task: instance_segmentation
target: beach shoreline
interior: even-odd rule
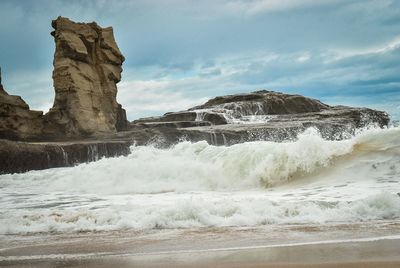
[[[396,267],[400,267],[400,239],[391,239],[386,238],[369,241],[366,239],[346,242],[322,241],[308,244],[260,247],[256,248],[228,249],[167,252],[143,254],[119,254],[115,255],[109,254],[102,255],[97,254],[91,255],[76,255],[68,257],[52,255],[32,256],[26,260],[22,255],[18,258],[3,258],[0,262],[1,266],[20,268],[25,267],[84,267],[88,268],[95,267],[211,267],[218,267],[222,268],[231,267],[309,267]]]
[[[201,230],[197,229],[154,230],[143,232],[127,231],[109,232],[93,232],[69,234],[33,234],[0,236],[0,266],[20,268],[29,267],[122,267],[240,267],[350,267],[400,267],[400,225],[398,221],[376,221],[367,223],[342,224],[270,226],[250,228],[209,228]]]

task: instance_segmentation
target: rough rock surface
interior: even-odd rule
[[[233,102],[226,102],[225,108],[220,109],[219,105],[225,105],[225,103],[219,103],[175,113],[168,113],[161,117],[143,118],[130,123],[129,129],[110,134],[106,133],[99,135],[96,140],[85,140],[70,142],[46,142],[36,143],[0,141],[0,161],[4,164],[0,165],[0,173],[9,172],[19,172],[34,169],[39,169],[62,166],[69,166],[77,163],[93,161],[103,156],[107,157],[128,154],[130,144],[143,145],[153,144],[159,147],[167,147],[183,140],[189,140],[193,142],[204,140],[213,145],[230,145],[247,141],[266,140],[276,142],[295,139],[299,133],[310,127],[317,128],[324,138],[336,140],[347,138],[353,134],[355,130],[372,124],[381,127],[388,125],[389,121],[388,115],[384,112],[363,108],[357,108],[341,106],[329,106],[314,100],[303,97],[293,97],[289,95],[273,92],[264,92],[262,93],[249,93],[249,100],[244,100],[247,94],[238,95],[241,100]],[[266,114],[269,110],[263,108],[269,105],[254,104],[254,95],[264,94],[263,101],[270,95],[277,99],[300,100],[291,107],[286,108],[282,114],[275,114],[280,109],[275,109],[273,114]],[[221,124],[216,124],[215,117],[224,118],[225,122]],[[233,100],[236,96],[228,96],[215,99]],[[311,103],[311,108],[304,107],[304,103]],[[226,107],[234,107],[234,109],[227,109]],[[301,112],[294,112],[299,108]],[[305,113],[303,109],[309,109]]]
[[[43,134],[44,122],[42,116],[44,112],[38,111],[32,111],[22,98],[19,96],[10,95],[6,92],[1,83],[1,70],[0,73],[0,138],[5,139],[16,140],[20,140],[32,138],[36,138]]]
[[[77,23],[63,17],[59,17],[51,23],[55,30],[51,33],[55,38],[56,49],[54,57],[54,69],[53,74],[55,93],[54,105],[45,116],[48,120],[60,126],[67,137],[86,136],[95,135],[101,133],[112,133],[126,128],[127,124],[125,111],[116,101],[117,88],[116,84],[121,80],[122,65],[124,58],[115,41],[112,27],[102,28],[95,23]]]
[[[30,170],[37,170],[58,167],[72,166],[81,163],[95,161],[105,157],[112,157],[126,155],[130,152],[129,148],[132,143],[125,141],[92,141],[70,142],[52,142],[42,143],[20,142],[0,140],[0,173],[11,173],[24,172]]]
[[[167,113],[163,116],[139,119],[131,123],[131,129],[138,129],[144,126],[152,126],[153,135],[151,141],[161,146],[168,146],[184,139],[192,141],[206,140],[209,144],[220,145],[229,145],[242,142],[260,140],[281,141],[295,139],[299,133],[310,127],[317,128],[324,138],[336,140],[346,138],[353,134],[357,129],[372,125],[383,127],[388,125],[389,119],[387,113],[366,108],[357,108],[342,106],[329,106],[317,100],[298,95],[292,95],[263,90],[250,93],[217,97],[203,104],[184,111],[173,113]],[[134,134],[130,134],[137,144],[145,144],[150,142],[140,136],[140,132],[136,131]]]
[[[160,117],[145,118],[134,121],[134,123],[147,122],[163,122],[186,121],[205,121],[209,122],[213,125],[221,125],[236,122],[251,116],[286,114],[297,114],[313,112],[319,112],[331,108],[331,107],[317,100],[298,95],[293,95],[270,91],[263,90],[244,94],[220,96],[214,98],[201,105],[191,108],[187,111],[173,112],[167,113]]]
[[[215,109],[215,110],[222,109],[230,110],[241,115],[264,114],[294,114],[312,112],[318,112],[325,109],[329,109],[331,107],[317,100],[299,95],[293,95],[277,92],[265,90],[261,90],[245,94],[240,94],[223,96],[219,96],[209,100],[205,104],[194,107],[188,110]]]

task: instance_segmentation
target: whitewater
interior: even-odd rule
[[[182,228],[221,228],[259,226],[278,226],[284,224],[315,224],[352,223],[384,220],[388,221],[400,219],[400,127],[392,127],[384,129],[367,129],[360,131],[349,139],[337,141],[323,139],[317,130],[311,128],[299,134],[297,140],[278,143],[266,141],[249,142],[230,146],[215,146],[202,142],[182,142],[168,149],[160,149],[155,146],[132,146],[130,155],[64,168],[59,168],[15,174],[0,175],[0,235],[35,233],[73,233],[87,231],[133,230],[160,230]]]

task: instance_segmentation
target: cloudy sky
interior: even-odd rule
[[[213,96],[263,89],[302,94],[320,99],[329,104],[340,104],[366,106],[386,110],[400,120],[400,1],[392,0],[206,0],[139,0],[125,1],[95,0],[65,1],[46,0],[24,1],[0,0],[0,64],[3,76],[3,84],[10,94],[21,95],[33,109],[47,110],[52,104],[54,96],[51,77],[54,42],[51,36],[51,20],[61,15],[76,21],[88,22],[95,21],[104,27],[113,26],[117,43],[126,58],[122,80],[119,84],[118,100],[126,108],[130,120],[145,116],[157,115],[168,111],[181,110],[201,103]]]

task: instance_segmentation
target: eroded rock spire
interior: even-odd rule
[[[115,41],[112,27],[102,28],[94,22],[90,23],[77,23],[63,17],[59,17],[52,21],[53,32],[56,48],[54,58],[54,68],[53,75],[55,94],[54,104],[46,116],[48,120],[60,126],[67,136],[82,136],[115,132],[125,127],[126,121],[125,112],[116,101],[117,89],[116,84],[121,80],[122,65],[124,58]]]

